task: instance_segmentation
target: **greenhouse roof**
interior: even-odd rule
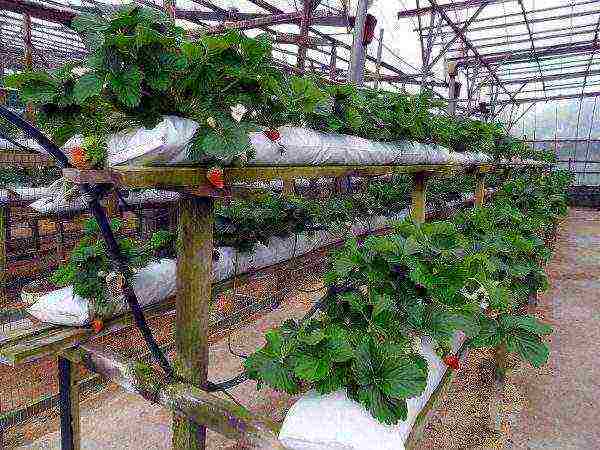
[[[476,0],[377,0],[369,2],[369,13],[377,20],[371,45],[367,47],[366,80],[371,83],[377,78],[388,88],[403,87],[410,91],[427,84],[442,97],[448,98],[448,63],[455,62],[459,70],[457,78],[462,87],[459,97],[459,109],[464,113],[472,113],[482,100],[504,109],[508,104],[529,103],[558,99],[595,97],[599,93],[600,69],[596,56],[600,21],[599,0]],[[268,32],[276,43],[274,55],[284,68],[291,71],[312,71],[321,73],[335,80],[344,80],[349,76],[354,17],[359,0],[311,0],[313,10],[303,10],[304,0],[149,0],[136,0],[140,5],[161,9],[173,1],[177,22],[192,34],[200,32],[217,32],[233,22],[251,35]],[[0,0],[1,36],[4,69],[8,71],[21,70],[25,67],[28,48],[34,67],[49,68],[86,57],[86,50],[78,35],[68,27],[74,15],[84,10],[106,10],[125,2],[116,0]]]

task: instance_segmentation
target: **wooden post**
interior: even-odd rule
[[[41,244],[39,230],[39,221],[38,219],[34,217],[28,221],[32,234],[32,238],[34,247],[38,250],[41,248]]]
[[[380,81],[380,74],[382,58],[383,43],[384,33],[384,29],[382,28],[381,27],[378,45],[377,59],[376,68],[376,72],[375,89],[378,89]]]
[[[358,0],[358,4],[357,9],[354,29],[351,62],[350,70],[349,74],[350,80],[361,86],[364,84],[364,70],[366,58],[366,48],[364,42],[364,36],[366,19],[368,7],[368,0]]]
[[[297,61],[297,68],[304,72],[306,60],[307,54],[307,41],[309,29],[310,26],[313,8],[313,0],[303,0],[303,13],[302,18],[300,22],[300,32],[298,44]]]
[[[7,211],[9,207],[5,203],[0,203],[0,305],[4,304],[6,301],[7,267],[7,259],[6,230],[10,225],[7,221]]]
[[[61,430],[61,450],[80,450],[80,427],[79,404],[79,394],[75,367],[70,360],[62,356],[58,356],[58,363],[59,388],[60,408]]]
[[[283,180],[283,187],[282,194],[285,196],[290,196],[295,195],[296,192],[295,183],[293,179],[287,179]]]
[[[335,80],[337,77],[337,46],[334,44],[331,48],[330,64],[329,71],[329,76],[331,80]]]
[[[106,212],[108,219],[113,218],[119,216],[118,199],[116,190],[113,189],[107,196],[106,205]]]
[[[504,389],[506,380],[507,360],[507,351],[506,346],[503,344],[495,349],[495,353],[494,357],[495,363],[494,371],[492,379],[492,391],[489,408],[490,422],[490,429],[497,431],[501,431],[502,427]]]
[[[208,363],[208,337],[212,276],[214,212],[212,199],[187,195],[182,195],[179,206],[179,225],[177,278],[176,331],[177,363],[178,374],[186,381],[201,388],[207,381]],[[173,422],[173,446],[174,450],[205,449],[206,428],[175,414]]]
[[[64,261],[66,256],[65,253],[65,239],[64,226],[60,216],[55,219],[56,236],[57,250],[58,262],[59,266]]]
[[[426,203],[426,176],[424,172],[418,172],[413,175],[412,205],[411,208],[411,216],[416,223],[425,223]]]
[[[484,206],[485,198],[485,174],[477,173],[476,178],[476,183],[474,197],[474,202],[475,206],[480,207]]]

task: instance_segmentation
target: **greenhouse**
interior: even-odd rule
[[[598,270],[600,253],[600,117],[600,70],[596,69],[600,27],[600,0],[0,0],[0,449],[268,450],[600,449]]]

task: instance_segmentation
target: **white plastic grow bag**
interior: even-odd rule
[[[451,152],[447,149],[439,146],[407,141],[388,143],[373,141],[353,136],[324,133],[305,128],[293,127],[280,127],[281,139],[276,143],[272,142],[262,133],[252,133],[249,138],[256,155],[246,164],[253,165],[356,165],[415,164],[445,164],[451,162]],[[122,164],[135,165],[173,165],[189,163],[188,155],[189,145],[199,125],[194,121],[174,116],[165,116],[161,122],[152,130],[142,128],[110,136],[108,142],[108,165],[113,166]],[[76,136],[64,145],[66,149],[79,144],[80,138]],[[224,164],[230,162],[225,159]]]
[[[296,237],[272,238],[268,246],[258,243],[253,252],[246,254],[238,252],[230,247],[221,247],[216,249],[219,254],[218,261],[213,263],[213,281],[218,282],[254,270],[258,270],[308,253],[318,248],[332,244],[345,237],[322,229],[312,234],[300,234]],[[60,325],[79,326],[87,324],[93,314],[89,310],[88,302],[80,298],[73,298],[72,288],[65,288],[47,294],[29,309],[30,314],[42,321]],[[142,305],[148,305],[162,301],[175,293],[176,272],[174,260],[163,260],[160,268],[147,267],[136,275],[135,290],[143,293],[139,300]],[[366,220],[357,220],[352,224],[350,232],[356,236],[381,230],[393,222],[402,220],[410,214],[410,209],[405,209],[388,217],[382,216],[373,216]],[[156,283],[164,283],[164,287],[152,292]],[[474,195],[465,195],[465,200],[472,199]],[[449,206],[461,204],[459,201],[449,203]],[[431,206],[427,210],[433,210]]]
[[[35,304],[28,308],[28,312],[36,318],[44,322],[70,326],[80,326],[85,325],[91,321],[94,315],[89,301],[73,294],[72,285],[49,293],[41,297]],[[176,290],[176,261],[171,259],[162,259],[138,271],[133,278],[133,287],[141,307],[157,303],[175,294]],[[115,314],[122,313],[128,309],[124,299],[117,299]]]
[[[341,237],[327,231],[319,231],[311,236],[302,233],[298,237],[280,238],[273,238],[267,246],[257,244],[254,252],[247,254],[240,253],[230,247],[221,247],[217,249],[219,256],[218,261],[213,263],[213,280],[216,282],[228,279],[236,275],[270,266],[289,259],[294,256],[301,256],[318,248],[338,241]],[[47,294],[28,309],[29,313],[39,320],[59,325],[76,326],[86,325],[92,319],[93,313],[90,309],[88,300],[73,296],[72,288],[67,287]],[[162,260],[158,266],[154,264],[141,270],[134,278],[134,289],[139,298],[140,304],[145,306],[162,301],[175,294],[176,272],[176,262],[172,260]],[[389,218],[381,216],[372,217],[370,224],[359,220],[352,226],[352,233],[359,236],[370,229],[375,230],[384,226],[388,221],[400,219],[408,214],[408,209]],[[125,305],[114,313],[125,311]]]
[[[408,408],[408,419],[393,426],[384,425],[376,420],[363,406],[348,398],[344,389],[322,397],[313,390],[302,396],[289,410],[280,431],[279,438],[283,445],[292,450],[331,450],[335,449],[358,450],[404,450],[406,444],[417,417],[426,405],[439,385],[447,369],[446,366],[433,349],[430,338],[422,338],[419,352],[428,362],[428,377],[426,389],[421,395],[407,400]],[[454,336],[453,351],[457,352],[465,341],[464,333],[460,332]]]

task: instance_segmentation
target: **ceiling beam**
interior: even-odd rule
[[[586,42],[581,42],[560,44],[542,47],[538,47],[534,53],[531,48],[524,48],[498,52],[482,54],[478,56],[454,57],[448,59],[455,61],[462,66],[467,66],[473,63],[482,62],[489,64],[499,63],[503,64],[530,61],[535,59],[535,53],[538,57],[568,55],[571,54],[575,55],[584,52],[596,51],[600,46],[599,42],[590,41]]]
[[[502,81],[495,72],[494,68],[482,58],[477,49],[453,22],[442,7],[440,9],[436,0],[428,0],[432,6],[438,11],[441,16],[450,26],[462,42],[472,51],[476,58],[480,61],[490,74],[496,81],[501,89],[514,99],[514,95],[504,85]]]
[[[546,102],[554,100],[576,99],[585,98],[596,97],[600,96],[600,90],[595,92],[581,93],[577,94],[552,96],[544,97],[520,98],[512,100],[500,100],[496,102],[497,104],[514,103],[520,104],[527,103]]]
[[[464,1],[458,1],[442,5],[439,5],[440,8],[447,9],[454,11],[478,6],[483,3],[487,3],[486,0],[466,0]],[[403,18],[419,16],[427,14],[431,14],[435,8],[433,7],[424,7],[408,10],[398,12],[397,17],[399,18]],[[492,0],[488,3],[507,3],[515,0]]]
[[[47,7],[40,4],[32,2],[28,0],[0,0],[0,10],[5,10],[20,14],[28,14],[30,17],[44,20],[69,26],[76,14],[70,11]]]

